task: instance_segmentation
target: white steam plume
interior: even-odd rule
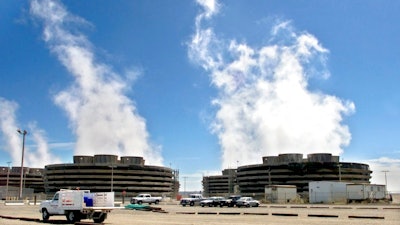
[[[22,144],[22,137],[16,132],[20,127],[17,122],[15,114],[18,108],[18,104],[0,97],[0,127],[3,139],[5,151],[11,156],[12,160],[12,165],[18,168],[21,164]],[[26,142],[32,138],[32,142],[36,143],[36,150],[32,150],[29,144],[25,144],[24,167],[28,167],[41,168],[48,164],[60,163],[61,162],[58,157],[54,156],[49,150],[46,138],[45,132],[37,127],[36,123],[32,122],[32,123],[28,125],[28,134],[24,137],[26,138]]]
[[[30,165],[30,167],[40,168],[44,168],[45,165],[52,164],[57,164],[62,162],[59,158],[50,153],[48,142],[46,136],[46,132],[43,130],[37,127],[37,123],[33,122],[28,125],[28,129],[30,132],[29,134],[33,140],[34,143],[36,143],[35,148],[36,146],[36,151],[31,151],[31,148],[26,149],[26,156],[25,154],[27,165]]]
[[[43,22],[44,30],[43,35],[52,52],[56,54],[61,62],[75,78],[75,82],[71,87],[55,96],[55,102],[67,112],[77,139],[75,153],[79,155],[110,154],[129,156],[142,156],[149,164],[162,165],[162,159],[159,146],[152,146],[149,142],[149,137],[146,127],[145,119],[139,115],[134,104],[124,93],[128,87],[128,81],[117,74],[108,66],[96,60],[91,44],[83,34],[76,30],[76,27],[87,22],[69,13],[60,2],[48,0],[34,0],[31,4],[31,15]]]
[[[271,30],[271,44],[264,46],[252,47],[234,40],[227,41],[219,39],[211,27],[205,27],[204,22],[220,9],[216,2],[213,7],[201,1],[197,2],[204,7],[204,12],[199,14],[196,19],[196,30],[192,37],[188,52],[190,59],[203,67],[210,75],[212,83],[219,91],[218,97],[213,100],[213,104],[217,107],[216,117],[211,127],[218,137],[222,151],[222,167],[227,169],[230,165],[260,163],[262,156],[275,155],[282,153],[301,153],[305,154],[322,152],[340,155],[344,146],[348,145],[351,139],[351,135],[347,126],[342,124],[343,116],[353,113],[356,106],[350,101],[344,101],[336,97],[318,92],[308,90],[308,78],[315,76],[328,77],[329,75],[324,66],[328,51],[319,44],[317,39],[310,34],[304,32],[300,34],[294,32],[289,22],[278,23]]]

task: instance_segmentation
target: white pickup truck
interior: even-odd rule
[[[181,205],[184,206],[188,205],[193,206],[196,204],[199,204],[201,201],[205,199],[201,194],[190,194],[188,198],[182,198],[180,202]]]
[[[94,222],[99,223],[103,222],[107,217],[107,213],[111,212],[111,210],[115,208],[114,205],[114,192],[106,192],[92,193],[88,190],[68,190],[62,189],[56,193],[52,200],[46,200],[41,203],[39,212],[42,214],[43,221],[48,221],[50,216],[61,215],[65,215],[69,223],[74,223],[79,221],[82,219],[93,219]]]
[[[150,204],[154,203],[155,204],[159,204],[159,203],[162,199],[162,197],[153,197],[149,194],[140,194],[135,197],[132,197],[130,202],[132,203],[130,204],[139,204],[146,203]]]

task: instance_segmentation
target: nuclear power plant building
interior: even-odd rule
[[[18,197],[20,193],[21,175],[21,167],[0,167],[0,199],[14,199]],[[31,197],[37,193],[44,193],[44,185],[43,178],[44,168],[35,168],[23,167],[22,174],[22,189],[23,189],[22,193],[22,198]]]
[[[44,183],[46,194],[54,193],[60,189],[74,189],[89,190],[92,192],[105,192],[114,191],[117,197],[122,195],[133,196],[139,193],[148,193],[157,196],[165,196],[172,197],[177,196],[179,185],[177,176],[178,172],[166,167],[145,165],[145,160],[141,157],[122,156],[119,160],[117,155],[96,155],[92,156],[73,156],[74,162],[69,164],[58,164],[46,165],[44,171]]]
[[[209,196],[218,195],[224,195],[238,193],[243,195],[260,196],[264,196],[266,186],[271,185],[296,185],[298,193],[308,193],[308,183],[311,181],[338,181],[356,183],[370,183],[371,174],[372,172],[367,164],[348,162],[339,162],[339,156],[333,156],[330,154],[321,153],[323,154],[310,154],[304,159],[302,154],[281,154],[278,156],[269,156],[263,157],[263,164],[241,166],[236,169],[227,169],[222,171],[222,175],[212,176],[207,176],[203,177],[203,186],[204,194]]]

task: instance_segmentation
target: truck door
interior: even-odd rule
[[[59,193],[56,193],[50,203],[50,207],[48,208],[48,212],[51,214],[58,214],[59,208]]]

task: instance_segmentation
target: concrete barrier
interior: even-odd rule
[[[373,216],[348,216],[349,219],[385,219],[385,217]]]
[[[6,201],[5,200],[4,205],[9,206],[24,205],[25,205],[25,202],[22,200],[16,200],[14,201]]]
[[[273,213],[270,215],[277,216],[298,216],[298,214],[292,213]]]
[[[308,217],[317,217],[332,218],[337,218],[340,216],[336,215],[332,215],[318,214],[308,214]]]

